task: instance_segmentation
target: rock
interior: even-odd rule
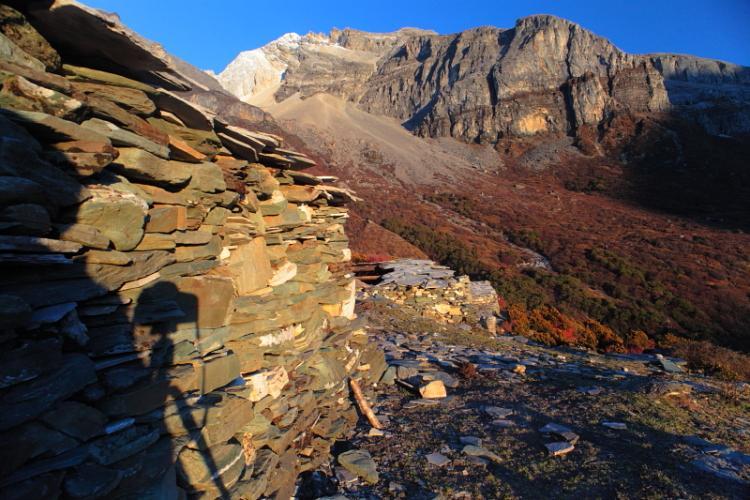
[[[499,463],[502,461],[500,457],[494,453],[480,446],[468,444],[462,448],[462,453],[471,457],[475,457],[486,458],[494,462]]]
[[[170,159],[170,152],[168,148],[132,132],[125,130],[110,122],[97,118],[92,118],[82,123],[81,126],[94,131],[109,138],[112,144],[119,147],[130,147],[137,148],[163,159]]]
[[[350,487],[357,483],[358,477],[347,469],[343,467],[335,467],[335,473],[336,477],[339,484],[345,487]]]
[[[176,245],[174,237],[168,234],[145,233],[140,242],[134,249],[138,251],[159,250],[169,250],[174,249]]]
[[[116,488],[123,476],[123,472],[118,470],[111,469],[94,464],[83,464],[78,466],[65,478],[64,485],[65,493],[72,498],[89,498],[102,497],[113,491]]]
[[[662,354],[657,354],[656,357],[663,370],[669,373],[681,373],[685,371],[679,366],[672,361],[666,358]]]
[[[284,386],[290,381],[286,370],[282,367],[276,367],[274,369],[253,374],[245,377],[245,383],[249,391],[247,396],[250,401],[257,402],[269,395],[274,399],[279,397]]]
[[[55,227],[59,234],[61,240],[76,242],[91,248],[98,249],[107,249],[110,244],[110,240],[106,237],[95,227],[82,224],[57,224]]]
[[[141,90],[127,87],[88,82],[74,82],[73,87],[76,91],[86,94],[92,94],[109,100],[137,114],[148,116],[152,114],[156,111],[156,107],[149,97]]]
[[[175,437],[192,434],[190,446],[194,448],[206,449],[210,447],[227,441],[245,425],[253,419],[252,404],[247,399],[230,395],[220,392],[213,392],[205,395],[196,405],[187,407],[175,405],[162,414],[154,415],[157,420],[170,435]]]
[[[8,349],[0,354],[0,388],[5,388],[34,379],[45,373],[58,367],[62,361],[61,342],[57,339],[46,339],[38,341],[25,341],[15,349]],[[3,324],[11,327],[26,323],[30,320],[31,308],[17,297],[4,295],[0,297],[0,320],[3,320]]]
[[[574,445],[567,441],[561,442],[556,442],[544,444],[550,454],[553,456],[560,456],[569,453],[574,450]]]
[[[54,371],[48,374],[25,383],[14,386],[0,398],[4,410],[0,416],[0,430],[8,429],[38,416],[58,402],[69,397],[87,385],[97,380],[93,364],[89,358],[80,354],[72,354],[64,357],[61,366]]]
[[[117,250],[126,251],[134,249],[143,237],[146,213],[148,208],[145,202],[134,195],[121,193],[107,187],[100,186],[92,189],[93,198],[83,203],[76,212],[76,222],[94,228],[111,241]]]
[[[191,164],[173,161],[163,160],[143,150],[134,148],[120,148],[120,155],[113,166],[126,177],[136,181],[151,182],[158,185],[173,186],[185,185],[191,178],[194,170]]]
[[[231,254],[227,264],[232,269],[233,281],[239,295],[246,295],[262,288],[266,287],[273,276],[270,260],[266,252],[266,246],[263,238],[254,238],[249,243],[238,246]]]
[[[106,416],[102,413],[94,408],[74,401],[64,401],[54,409],[44,414],[41,418],[47,425],[79,440],[86,441],[104,433],[106,420]]]
[[[169,143],[170,159],[193,163],[200,163],[206,161],[206,155],[193,148],[185,142],[171,135],[169,137]]]
[[[419,388],[419,392],[422,397],[426,399],[436,399],[445,398],[447,395],[445,387],[442,381],[438,380],[430,382],[423,386]]]
[[[437,467],[442,467],[448,464],[451,460],[445,456],[439,453],[432,453],[425,456],[426,460],[432,465],[439,466]]]
[[[221,354],[209,359],[194,362],[195,369],[198,374],[198,387],[203,394],[225,386],[236,379],[240,376],[239,363],[237,356],[232,352]],[[279,381],[277,379],[269,380],[269,392],[272,388],[275,390]],[[288,381],[288,377],[284,382],[284,384]]]
[[[39,137],[52,143],[70,141],[77,141],[110,144],[109,139],[105,136],[72,122],[44,113],[32,111],[13,110],[12,112],[5,110],[0,110],[4,116],[16,122]]]
[[[156,95],[156,102],[160,110],[166,111],[175,115],[188,128],[200,130],[213,131],[213,120],[209,111],[180,97],[176,94],[167,90],[161,89]]]
[[[218,236],[214,236],[207,245],[181,246],[176,248],[174,253],[175,257],[178,262],[187,262],[206,259],[216,258],[220,256],[222,249],[221,240]]]
[[[39,252],[62,253],[73,254],[81,250],[81,245],[73,242],[34,237],[20,236],[0,236],[0,251],[21,252]]]
[[[41,202],[44,198],[44,187],[31,180],[19,177],[4,176],[0,176],[0,202],[4,205],[9,205],[17,203],[30,202]]]
[[[68,64],[63,64],[62,68],[63,72],[69,80],[75,81],[94,82],[140,90],[149,95],[155,94],[157,89],[142,82],[131,79],[121,75],[91,68],[76,66]]]
[[[497,419],[503,419],[508,416],[513,414],[513,410],[509,409],[492,406],[488,406],[483,408],[484,412],[490,416]]]
[[[608,428],[616,430],[626,430],[628,426],[624,423],[620,422],[612,422],[604,421],[600,424]]]
[[[4,209],[0,209],[0,228],[7,233],[42,236],[47,235],[51,229],[51,222],[49,214],[43,206],[34,204],[19,204],[5,207]]]
[[[217,328],[226,324],[231,305],[231,300],[234,290],[230,279],[216,276],[198,276],[194,277],[183,277],[176,282],[176,287],[179,292],[177,301],[181,309],[186,312],[186,321],[195,323],[199,328]]]
[[[221,492],[226,491],[234,485],[239,479],[245,466],[242,449],[240,445],[234,443],[218,445],[204,451],[185,448],[181,451],[178,457],[178,474],[182,484],[189,487],[191,491]]]
[[[461,444],[470,445],[480,448],[482,447],[482,439],[477,437],[471,436],[460,436],[459,440]]]
[[[297,265],[291,262],[287,261],[282,264],[274,269],[273,270],[273,275],[269,281],[267,285],[272,287],[279,286],[294,278],[297,274]]]
[[[156,205],[148,211],[148,216],[145,228],[146,233],[171,233],[177,230],[185,230],[187,226],[187,211],[184,206],[170,205]]]
[[[369,452],[362,450],[352,450],[340,454],[337,458],[338,463],[342,465],[347,470],[371,484],[377,484],[379,477],[376,466]]]
[[[750,482],[742,478],[726,461],[721,458],[712,456],[701,456],[691,462],[693,466],[703,471],[711,474],[722,479],[728,480],[745,485],[750,483]]]
[[[56,91],[34,83],[19,75],[4,78],[2,85],[4,94],[2,98],[4,107],[17,110],[40,111],[64,119],[75,120],[82,115],[84,106],[83,102]]]
[[[0,57],[7,60],[20,65],[29,67],[38,71],[42,71],[46,68],[43,63],[25,52],[9,38],[0,32]]]
[[[79,60],[94,60],[105,66],[120,68],[130,76],[138,80],[154,81],[173,88],[185,90],[195,85],[200,89],[202,86],[177,68],[177,62],[167,54],[162,47],[141,37],[121,23],[118,17],[77,3],[73,4],[61,1],[43,9],[35,9],[29,12],[29,19],[42,36],[54,46],[65,46],[68,54]]]
[[[0,6],[0,32],[15,44],[19,49],[43,63],[43,69],[47,69],[53,71],[59,68],[61,61],[58,53],[37,31],[26,19],[21,13],[7,5]]]
[[[553,423],[548,423],[543,427],[539,429],[539,432],[547,434],[554,434],[561,437],[566,440],[574,444],[579,440],[579,436],[573,432],[567,427],[559,424]]]
[[[226,184],[221,170],[216,164],[204,162],[193,166],[191,179],[188,188],[207,193],[216,193],[226,191]]]
[[[213,239],[213,234],[208,231],[196,230],[198,231],[178,231],[172,234],[177,245],[202,245],[207,244]]]
[[[218,136],[224,146],[231,152],[239,157],[251,162],[257,162],[259,158],[258,155],[258,151],[248,144],[235,138],[219,132]]]
[[[5,118],[0,114],[0,176],[23,178],[40,186],[44,190],[44,196],[33,200],[39,203],[56,207],[66,207],[80,203],[89,197],[89,192],[77,182],[58,168],[40,159],[41,149],[38,143],[21,128]],[[22,188],[28,192],[33,186],[27,181]],[[12,185],[21,185],[16,181],[12,181]],[[22,199],[20,201],[31,201]],[[8,185],[6,179],[6,189]]]
[[[446,373],[441,371],[437,371],[435,372],[431,372],[423,375],[423,380],[438,380],[442,382],[446,387],[451,388],[456,388],[459,386],[459,382],[457,379]]]

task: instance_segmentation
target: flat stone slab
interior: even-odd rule
[[[426,460],[432,465],[439,466],[437,467],[442,467],[446,465],[452,461],[448,458],[440,453],[435,452],[425,456]]]
[[[482,447],[473,445],[467,445],[462,449],[462,453],[471,457],[475,457],[486,458],[493,461],[497,463],[501,463],[501,458],[494,453]]]
[[[377,484],[379,477],[377,470],[376,465],[368,451],[362,450],[350,450],[339,455],[337,459],[339,463],[343,467],[350,472],[363,479],[370,484]]]
[[[544,444],[550,454],[553,456],[559,456],[564,455],[573,451],[574,449],[574,445],[566,441],[562,442],[556,442]]]
[[[504,419],[513,413],[513,409],[504,408],[493,406],[488,406],[483,409],[485,413],[497,419]]]
[[[539,432],[546,434],[552,434],[556,435],[573,444],[577,443],[579,436],[566,426],[560,424],[554,423],[548,423],[543,427],[539,429]]]
[[[601,425],[608,428],[616,430],[626,430],[628,426],[624,423],[620,422],[613,422],[605,421],[601,423]]]
[[[474,436],[461,436],[459,439],[460,443],[466,445],[472,445],[477,447],[481,447],[482,445],[482,439]]]

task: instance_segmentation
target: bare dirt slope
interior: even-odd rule
[[[345,100],[327,94],[318,94],[302,100],[298,94],[279,103],[273,102],[259,103],[285,127],[305,140],[312,147],[328,153],[329,160],[341,167],[351,166],[377,176],[388,176],[397,182],[409,185],[448,183],[470,174],[480,162],[485,169],[499,168],[501,162],[490,147],[470,145],[449,139],[427,140],[416,137],[403,128],[397,120],[364,112]]]

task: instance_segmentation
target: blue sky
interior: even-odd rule
[[[82,0],[88,5],[119,14],[125,23],[146,37],[161,43],[172,53],[203,69],[220,70],[241,51],[258,47],[288,32],[327,32],[333,27],[349,27],[370,31],[391,31],[404,26],[427,28],[443,33],[451,33],[482,25],[512,27],[516,19],[532,14],[547,13],[567,18],[611,40],[622,49],[633,53],[666,52],[684,53],[720,59],[750,66],[750,0],[629,0],[564,0],[552,1],[530,0],[498,0],[490,1],[468,0],[379,0],[309,0],[305,1],[259,0]]]

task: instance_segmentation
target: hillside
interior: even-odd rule
[[[519,20],[512,29],[483,27],[452,35],[410,30],[378,35],[349,29],[285,38],[239,56],[218,78],[226,88],[269,112],[329,163],[329,168],[365,200],[353,210],[364,218],[385,225],[436,258],[481,277],[492,277],[497,288],[526,315],[539,316],[541,307],[550,305],[580,324],[592,319],[613,329],[623,338],[641,329],[657,339],[668,333],[711,339],[741,349],[750,349],[748,239],[750,174],[745,161],[748,151],[748,68],[722,62],[670,54],[630,55],[577,24],[549,16],[533,16]],[[254,68],[264,59],[276,61],[277,71],[257,80]],[[563,327],[535,321],[535,326],[556,338]],[[373,244],[354,236],[355,251],[372,251]],[[379,208],[385,198],[390,208],[386,213]],[[592,334],[580,326],[582,338]]]

